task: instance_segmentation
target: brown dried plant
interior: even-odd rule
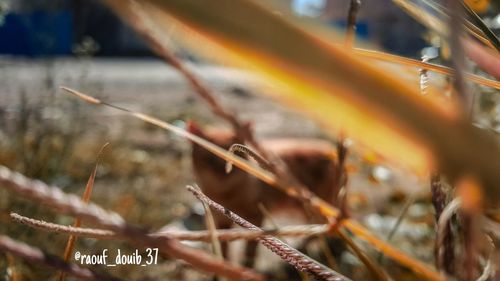
[[[87,203],[90,201],[91,196],[98,167],[99,159],[104,149],[109,143],[105,143],[101,148],[97,155],[96,163],[94,168],[90,175],[82,197],[82,200]],[[67,242],[64,253],[63,258],[64,261],[67,262],[70,260],[73,253],[74,246],[76,242],[76,236],[70,235]],[[74,223],[72,227],[80,227],[82,222],[80,218],[77,218]],[[58,281],[64,281],[65,277],[65,272],[60,272],[57,278]]]
[[[260,275],[248,269],[232,265],[223,261],[216,259],[202,251],[184,246],[177,241],[166,237],[158,237],[148,236],[145,229],[126,223],[121,216],[113,212],[107,211],[95,204],[91,203],[86,203],[74,195],[70,195],[63,192],[57,187],[47,185],[40,181],[33,180],[29,179],[18,173],[14,172],[3,166],[0,166],[0,187],[8,190],[16,194],[64,213],[79,217],[83,220],[97,224],[122,236],[126,237],[128,241],[140,246],[144,246],[157,247],[162,254],[183,260],[196,267],[207,272],[212,272],[233,280],[263,280]],[[10,252],[12,248],[7,248]],[[14,251],[13,254],[18,253]]]
[[[278,239],[271,236],[264,236],[257,239],[259,241],[265,246],[300,271],[308,273],[320,280],[329,281],[346,281],[351,280],[346,277],[334,271],[315,261]],[[188,185],[188,190],[194,194],[196,198],[210,206],[214,210],[225,216],[235,223],[245,228],[259,231],[260,229],[223,206],[213,201],[205,195],[199,189],[189,186]]]
[[[93,97],[62,86],[62,89],[92,104],[108,106],[124,112],[134,117],[169,131],[186,138],[209,151],[219,157],[256,177],[266,183],[270,185],[278,188],[290,196],[299,200],[308,206],[312,207],[324,216],[334,221],[340,214],[339,210],[328,203],[322,200],[306,189],[291,186],[273,174],[256,166],[241,158],[236,156],[204,139],[190,133],[180,128],[145,114],[118,107]],[[429,280],[442,280],[441,275],[437,273],[421,262],[407,255],[393,247],[389,244],[379,239],[364,227],[352,219],[344,219],[340,225],[350,231],[359,238],[367,242],[373,247],[403,265]]]

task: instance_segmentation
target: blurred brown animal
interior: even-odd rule
[[[197,181],[204,193],[215,201],[230,209],[257,226],[261,225],[264,218],[257,204],[262,203],[271,212],[302,208],[302,204],[297,200],[288,196],[282,192],[271,187],[245,172],[237,168],[233,169],[228,175],[225,170],[225,161],[198,145],[192,144],[192,161]],[[335,178],[338,173],[338,165],[335,159],[335,148],[327,141],[316,139],[274,139],[261,142],[262,146],[268,151],[281,158],[295,178],[317,195],[324,200],[334,203],[340,187]],[[236,143],[244,143],[232,131],[213,128],[203,130],[193,122],[188,122],[188,131],[213,143],[225,149]],[[252,267],[256,254],[256,241],[250,241],[246,248],[244,265]],[[217,228],[223,229],[232,227],[232,222],[220,214],[214,213]],[[227,258],[227,245],[223,243],[223,252]]]

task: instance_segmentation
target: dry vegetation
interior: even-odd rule
[[[224,280],[497,280],[499,218],[500,148],[498,144],[498,104],[499,40],[463,1],[451,1],[449,6],[432,6],[443,18],[435,17],[408,1],[392,1],[450,45],[451,55],[433,60],[451,65],[447,67],[429,62],[429,58],[418,61],[378,52],[355,48],[354,31],[359,1],[352,0],[347,16],[347,34],[344,43],[335,46],[307,27],[297,26],[250,1],[212,0],[219,9],[208,8],[202,1],[105,0],[146,41],[157,55],[179,72],[206,106],[201,114],[185,103],[175,114],[160,112],[145,114],[94,93],[56,85],[48,78],[41,101],[22,98],[17,111],[0,108],[0,227],[0,273],[8,280],[38,280],[79,278],[85,280],[208,280],[214,277]],[[321,124],[326,133],[317,133],[331,148],[319,156],[303,148],[304,141],[280,153],[256,135],[253,124],[236,113],[243,103],[229,107],[172,52],[168,34],[192,47],[201,42],[213,44],[216,55],[254,69],[283,88],[260,88],[282,104],[292,106]],[[104,249],[129,251],[159,248],[158,266],[83,266],[72,259],[75,250],[96,255]],[[244,254],[243,245],[227,255],[226,244],[235,240],[248,241],[247,250],[257,241],[285,262],[275,261],[261,248],[252,267],[253,253]],[[298,222],[288,208],[280,214],[259,203],[267,201],[279,205],[286,201],[301,211],[305,221]],[[370,59],[394,64],[415,76],[408,80],[387,67],[372,67],[361,61]],[[225,122],[228,128],[210,134],[186,121],[194,119],[204,125]],[[102,108],[123,114],[112,118],[96,117]],[[57,108],[69,108],[71,112],[62,118],[50,118]],[[479,66],[473,74],[464,62],[465,54]],[[429,73],[447,76],[446,82],[435,83]],[[169,31],[173,22],[183,31],[177,35]],[[54,97],[52,93],[73,95],[80,99]],[[248,18],[258,18],[268,29],[252,23]],[[204,204],[205,212],[198,211],[196,199]],[[242,227],[228,230],[227,221]],[[285,226],[288,221],[305,225]],[[327,164],[326,176],[319,172]],[[314,166],[320,156],[321,167]],[[182,224],[188,229],[172,228]]]

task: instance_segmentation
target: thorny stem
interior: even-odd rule
[[[310,225],[287,226],[277,229],[263,229],[260,231],[241,229],[217,229],[217,238],[221,241],[232,241],[241,239],[248,240],[252,240],[265,235],[281,236],[286,237],[301,237],[314,236],[326,233],[328,229],[328,225],[316,224]],[[43,231],[69,234],[82,237],[100,239],[124,239],[125,237],[112,231],[103,229],[76,227],[57,224],[52,223],[23,216],[16,213],[10,213],[10,218],[14,221]],[[177,230],[161,229],[156,232],[147,235],[154,237],[165,237],[177,240],[198,241],[210,242],[211,238],[211,234],[207,231],[181,231]]]
[[[262,244],[300,271],[308,273],[321,280],[330,281],[346,281],[351,279],[329,269],[323,265],[301,253],[278,239],[271,236],[265,236],[258,239]],[[213,201],[201,192],[202,191],[191,186],[187,186],[188,190],[193,193],[196,198],[210,206],[214,210],[224,215],[232,221],[237,224],[248,229],[260,231],[261,229],[247,221],[223,206]]]

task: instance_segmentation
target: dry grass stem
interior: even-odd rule
[[[500,52],[500,41],[499,39],[493,31],[489,28],[487,26],[474,10],[470,8],[470,7],[467,3],[462,0],[460,0],[460,2],[464,8],[466,15],[472,20],[475,25],[488,39],[495,48],[497,52]]]
[[[0,252],[6,252],[30,262],[31,263],[51,267],[83,280],[98,281],[118,281],[122,279],[101,274],[93,271],[89,269],[80,267],[74,264],[70,264],[63,260],[57,257],[43,253],[41,250],[20,242],[14,240],[4,235],[0,235]]]
[[[444,256],[445,250],[443,245],[446,245],[445,240],[450,230],[449,226],[451,218],[453,217],[461,205],[461,198],[455,198],[447,204],[441,213],[438,221],[437,228],[436,243],[437,247],[437,259],[436,263],[438,269],[444,269],[447,267],[446,262],[450,263],[451,261],[446,261]]]
[[[464,23],[463,19],[464,11],[461,1],[447,1],[450,16],[448,24],[449,30],[449,43],[451,51],[451,64],[454,71],[453,80],[453,86],[456,94],[462,104],[464,113],[469,111],[472,109],[471,98],[470,94],[465,83],[464,77],[465,55],[461,40],[464,34],[463,29]]]
[[[452,68],[431,63],[421,61],[409,58],[399,56],[378,51],[361,49],[359,48],[354,48],[353,51],[356,55],[359,55],[363,57],[386,62],[399,64],[413,67],[417,67],[423,69],[447,76],[452,76],[454,72]],[[486,78],[482,77],[478,75],[466,72],[465,77],[468,81],[476,83],[484,86],[491,87],[496,89],[500,89],[500,82]],[[471,53],[474,54],[474,50],[467,53]]]
[[[228,151],[233,154],[235,154],[235,152],[243,153],[245,156],[249,156],[259,164],[259,166],[269,171],[270,167],[270,166],[269,162],[256,152],[254,151],[250,148],[244,145],[240,144],[232,144]],[[226,173],[230,173],[232,169],[232,162],[228,161],[226,164],[225,169]]]
[[[69,214],[80,217],[84,220],[92,222],[125,237],[130,241],[139,245],[146,245],[159,248],[160,253],[176,258],[181,259],[198,268],[207,272],[212,272],[218,275],[226,277],[233,280],[262,280],[261,276],[251,270],[221,261],[202,251],[186,247],[175,240],[164,237],[154,237],[148,236],[146,230],[138,227],[127,224],[118,214],[107,211],[92,203],[85,203],[75,195],[67,194],[56,187],[51,187],[40,181],[31,180],[16,172],[14,172],[3,166],[0,166],[0,186],[16,194],[58,210],[65,214]]]
[[[301,253],[278,239],[271,236],[265,236],[258,239],[263,245],[275,253],[298,270],[304,272],[306,272],[321,280],[332,281],[351,280],[346,277],[329,269],[323,265]],[[188,185],[188,190],[194,194],[197,199],[207,204],[216,211],[223,214],[237,224],[245,228],[259,231],[259,228],[217,203],[213,201],[205,195],[199,189],[189,186]]]
[[[224,260],[224,258],[220,241],[218,237],[218,233],[213,215],[210,208],[205,204],[203,204],[205,212],[205,222],[208,233],[210,238],[210,242],[212,246],[213,254],[214,252],[215,256],[221,260]]]
[[[418,6],[418,5],[407,0],[392,0],[393,2],[409,15],[422,24],[430,29],[435,31],[441,35],[445,37],[449,35],[449,28],[446,23],[436,16],[430,13],[426,10]],[[472,24],[468,24],[467,27],[467,32],[486,45],[493,49],[495,49],[494,45],[484,34],[481,30]],[[440,10],[442,16],[447,17],[449,10]],[[458,0],[453,2],[459,3],[462,0]]]
[[[203,82],[194,75],[175,55],[168,47],[168,45],[159,33],[147,15],[143,13],[138,2],[131,0],[126,0],[117,5],[112,1],[107,1],[109,5],[115,8],[123,17],[127,18],[127,21],[136,32],[152,47],[153,51],[165,61],[171,65],[181,73],[189,83],[193,89],[202,99],[206,101],[214,114],[227,121],[234,128],[235,132],[239,135],[262,155],[266,157],[267,153],[255,139],[249,123],[242,122],[234,113],[224,108],[214,96],[211,90],[203,84]],[[129,5],[133,9],[122,9],[121,5]]]
[[[41,230],[48,232],[60,233],[64,234],[68,234],[81,237],[101,239],[113,239],[120,238],[121,236],[112,231],[102,229],[88,228],[61,225],[52,223],[23,216],[16,213],[10,213],[10,216],[13,221]]]
[[[253,240],[265,235],[288,237],[301,237],[316,236],[321,234],[325,234],[328,230],[328,226],[320,224],[314,224],[310,225],[286,226],[277,229],[263,229],[260,231],[241,229],[217,229],[217,237],[220,241]],[[23,216],[16,213],[11,213],[10,216],[13,221],[48,232],[67,234],[88,238],[103,239],[125,239],[124,237],[112,231],[103,229],[76,227],[56,224]],[[198,241],[210,242],[210,233],[207,231],[185,231],[169,230],[163,231],[161,230],[148,235],[155,237],[165,237],[177,240]]]
[[[357,16],[359,9],[360,4],[361,6],[361,0],[351,0],[350,3],[348,12],[347,23],[346,34],[345,43],[346,47],[351,48],[353,47],[355,37]]]
[[[348,246],[352,251],[358,258],[366,267],[370,273],[371,276],[374,281],[390,281],[391,279],[382,267],[374,262],[372,258],[370,258],[368,254],[363,250],[346,234],[341,230],[336,232],[339,236]]]
[[[105,143],[101,148],[97,155],[96,160],[95,166],[90,175],[83,194],[81,199],[87,204],[90,200],[98,167],[99,159],[104,149],[109,143]],[[70,235],[67,242],[64,253],[63,258],[64,261],[68,262],[71,258],[76,240],[76,236]],[[76,218],[73,227],[80,227],[82,222],[80,218]],[[66,273],[60,272],[57,279],[59,281],[64,281]]]

